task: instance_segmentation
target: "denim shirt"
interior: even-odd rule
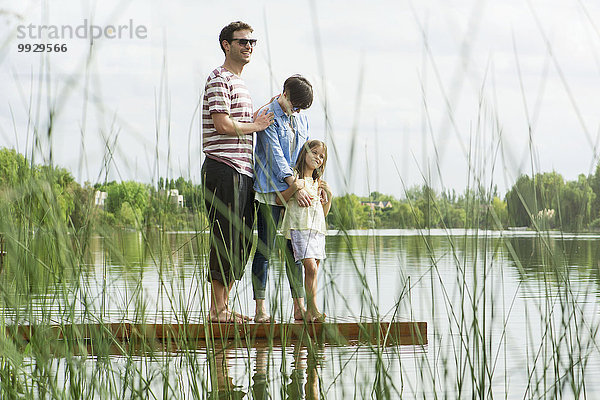
[[[268,112],[274,112],[274,122],[264,130],[256,133],[256,141],[254,161],[254,171],[255,177],[254,190],[259,193],[269,193],[277,191],[282,191],[288,188],[288,184],[283,180],[287,177],[293,175],[292,168],[295,164],[302,146],[308,139],[308,118],[301,113],[294,113],[293,117],[295,121],[293,128],[291,118],[286,115],[276,98],[268,105]]]

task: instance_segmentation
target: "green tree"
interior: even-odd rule
[[[30,168],[28,163],[24,156],[13,149],[1,148],[0,151],[0,187],[15,187],[19,185],[30,176]]]
[[[380,193],[380,192],[375,191],[370,194],[368,201],[373,201],[377,202],[381,201],[383,202],[390,201],[394,200],[393,196]]]
[[[420,227],[429,228],[440,227],[441,218],[441,214],[438,202],[438,197],[434,190],[429,185],[423,185],[420,198],[417,199],[413,205],[420,210],[423,216],[423,223]]]
[[[401,229],[406,228],[414,228],[423,224],[423,215],[420,209],[413,207],[408,202],[394,202],[393,207],[388,213],[390,224],[389,228],[397,228]]]
[[[343,196],[334,197],[330,214],[328,217],[328,221],[330,225],[337,229],[341,229],[345,230],[352,229],[362,229],[368,227],[368,220],[369,218],[368,207],[361,205],[359,198],[353,194],[347,194]]]
[[[521,175],[506,195],[507,210],[508,212],[509,224],[513,226],[530,226],[531,222],[531,213],[537,212],[537,204],[535,196],[535,192],[534,183],[528,175]]]
[[[492,227],[495,228],[507,228],[509,220],[507,207],[507,203],[495,195],[492,200],[491,208],[495,216],[494,220]],[[497,220],[500,224],[500,226],[494,226]]]
[[[442,220],[445,226],[449,228],[464,228],[467,219],[466,217],[466,213],[464,209],[458,206],[448,205],[444,210],[444,212]]]
[[[107,198],[105,204],[105,210],[120,218],[122,209],[124,204],[128,205],[123,211],[126,218],[125,222],[130,225],[134,219],[138,223],[142,223],[142,216],[145,215],[149,200],[149,189],[148,185],[132,181],[125,181],[121,183],[117,183],[111,182],[103,188],[107,193]]]
[[[595,196],[591,208],[591,218],[596,219],[600,218],[600,161],[596,167],[595,173],[588,179],[589,184],[593,191]]]
[[[48,201],[51,206],[57,205],[56,214],[62,221],[67,222],[71,214],[75,208],[75,191],[80,187],[71,174],[67,169],[59,167],[45,166],[40,166],[35,168],[35,174],[37,182],[47,182],[50,186],[50,192]]]
[[[558,209],[558,198],[564,186],[564,180],[561,175],[553,171],[548,173],[538,174],[535,175],[535,180],[537,204],[537,210],[531,210],[533,211],[537,211],[545,209]]]
[[[90,223],[94,205],[93,202],[95,189],[87,183],[82,187],[78,185],[73,188],[73,202],[74,206],[69,218],[72,225],[76,230],[82,229]]]
[[[567,230],[576,231],[589,228],[591,221],[591,212],[592,206],[595,196],[593,190],[584,175],[579,175],[578,181],[570,181],[562,188],[560,196],[559,218],[563,229]]]

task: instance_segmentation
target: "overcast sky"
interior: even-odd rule
[[[69,169],[78,181],[95,183],[110,179],[156,182],[158,176],[183,177],[198,182],[202,159],[198,106],[207,74],[224,61],[217,39],[221,28],[233,20],[249,22],[259,43],[242,75],[258,108],[279,92],[284,79],[297,72],[306,76],[314,85],[316,98],[308,113],[312,137],[327,140],[330,159],[326,175],[336,193],[350,192],[365,195],[374,190],[403,197],[404,188],[429,182],[436,187],[461,191],[477,182],[489,187],[497,185],[502,195],[521,173],[557,171],[570,181],[593,171],[598,160],[600,110],[600,3],[585,0],[477,1],[448,0],[406,1],[226,1],[220,2],[136,0],[128,1],[22,1],[0,1],[0,144],[34,156],[37,162],[49,161]],[[86,22],[100,27],[128,25],[147,31],[145,37],[99,38],[92,43],[89,38],[19,38],[18,26],[49,26],[78,28]],[[19,44],[67,44],[66,53],[38,54],[17,51]],[[47,134],[52,109],[52,133]]]

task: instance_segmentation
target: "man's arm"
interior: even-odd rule
[[[283,205],[283,203],[287,203],[292,196],[299,190],[304,188],[304,179],[294,179],[288,188],[281,192],[277,193],[276,200],[277,205]],[[294,177],[289,177],[292,178]]]
[[[295,192],[296,194],[296,200],[299,206],[302,207],[306,207],[310,206],[312,200],[310,196],[306,190],[304,190],[304,184],[302,184],[300,188],[299,186]],[[292,176],[289,176],[284,179],[286,183],[290,186],[294,183],[294,179],[296,179]],[[304,180],[301,181],[304,182]]]
[[[296,196],[296,198],[297,202],[300,207],[306,207],[310,206],[312,199],[311,197],[306,190],[302,189],[298,189]]]
[[[252,133],[266,129],[272,122],[274,116],[272,112],[268,114],[268,110],[264,110],[255,117],[254,121],[250,123],[238,122],[231,119],[229,115],[225,113],[215,113],[211,114],[214,126],[218,133],[230,136],[240,136]]]

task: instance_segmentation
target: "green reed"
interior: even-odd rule
[[[321,299],[325,310],[346,310],[343,316],[355,320],[424,319],[412,309],[420,302],[430,308],[429,343],[424,352],[414,351],[409,359],[401,347],[389,347],[384,336],[369,344],[352,345],[328,358],[331,348],[309,341],[299,345],[296,339],[284,336],[280,342],[255,343],[250,337],[231,341],[214,340],[199,344],[173,332],[172,342],[161,343],[143,336],[133,336],[127,341],[118,340],[111,332],[109,324],[131,322],[143,324],[176,322],[186,324],[198,322],[207,314],[208,295],[206,277],[208,238],[202,217],[192,234],[176,234],[153,228],[130,232],[104,225],[94,217],[94,205],[87,204],[88,226],[76,231],[62,215],[58,194],[49,189],[45,179],[33,179],[2,193],[2,230],[8,250],[1,278],[3,331],[0,376],[3,398],[116,398],[120,397],[207,398],[216,387],[234,396],[245,393],[250,397],[315,393],[324,398],[337,394],[378,398],[418,397],[427,398],[485,398],[521,396],[534,399],[584,396],[590,374],[587,368],[597,350],[598,320],[590,316],[581,300],[594,297],[592,286],[581,288],[571,279],[571,243],[540,229],[527,249],[509,236],[482,230],[436,236],[426,226],[404,244],[423,266],[421,276],[406,276],[402,269],[411,261],[398,252],[399,292],[394,293],[394,308],[381,310],[381,281],[390,278],[381,267],[377,249],[385,243],[375,232],[360,237],[349,231],[339,231],[332,256],[323,267]],[[520,296],[541,292],[547,294],[525,309],[526,328],[522,336],[526,342],[522,365],[528,384],[522,390],[513,388],[508,364],[520,334],[507,329]],[[289,319],[289,294],[282,267],[284,247],[280,242],[273,256],[275,290],[268,293],[272,314],[279,320]],[[506,290],[504,264],[507,253],[522,279],[517,292]],[[351,271],[358,290],[350,292],[335,272],[338,262]],[[243,356],[244,371],[257,371],[242,385],[229,364]],[[26,342],[10,332],[17,325],[36,325],[38,333]],[[91,341],[85,339],[83,330],[69,328],[76,323],[99,324],[100,330]],[[243,282],[234,290],[230,302],[239,311],[246,309]],[[66,337],[59,341],[43,328],[62,326]],[[368,371],[355,361],[365,349],[371,356]],[[532,250],[541,267],[533,271],[524,266]],[[497,219],[489,212],[483,224],[498,229]],[[469,206],[477,219],[484,197]],[[431,199],[431,213],[442,213],[436,200]],[[150,291],[144,282],[153,275],[158,276]],[[184,262],[193,263],[193,275],[185,274]],[[409,379],[405,369],[416,369],[416,380]],[[331,381],[325,380],[330,370],[338,371]],[[447,274],[448,264],[454,267],[454,275]],[[118,298],[114,298],[114,286],[119,284]],[[357,376],[349,386],[347,374]],[[289,355],[289,345],[297,348]],[[374,280],[367,271],[375,271]]]

